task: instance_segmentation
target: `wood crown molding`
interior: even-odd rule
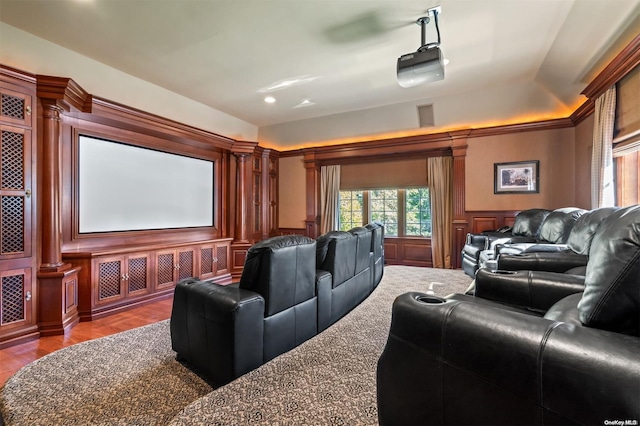
[[[114,126],[115,125],[122,128],[184,143],[188,141],[196,142],[198,146],[207,149],[217,148],[230,150],[236,140],[153,114],[130,107],[99,97],[93,97],[91,115],[83,114],[68,114],[78,118]]]
[[[583,91],[582,93],[590,99],[594,99],[598,97],[633,69],[640,64],[640,35],[637,35],[603,70]]]
[[[0,75],[14,79],[20,80],[20,81],[33,84],[36,83],[36,79],[35,75],[4,65],[0,64]]]
[[[37,96],[43,100],[53,101],[66,111],[75,110],[90,113],[92,105],[92,96],[79,86],[76,82],[69,78],[65,78],[40,75],[36,75],[36,90]]]
[[[570,117],[571,120],[574,126],[578,125],[585,119],[589,116],[593,114],[595,110],[595,103],[593,99],[589,99],[583,103]]]
[[[235,141],[232,146],[231,149],[232,154],[237,155],[249,155],[253,154],[258,146],[258,142],[242,141]]]

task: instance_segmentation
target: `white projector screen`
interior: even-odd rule
[[[124,144],[81,135],[79,139],[78,157],[79,177],[78,181],[79,233],[145,230],[213,226],[214,162]]]

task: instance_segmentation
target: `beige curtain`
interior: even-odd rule
[[[321,234],[338,229],[339,207],[340,175],[340,165],[321,166],[321,223],[320,230]]]
[[[615,118],[616,96],[615,84],[595,100],[594,126],[592,154],[591,175],[591,196],[592,208],[596,208],[614,205],[613,159],[613,138]]]
[[[431,157],[427,159],[427,176],[431,205],[432,229],[432,257],[433,267],[440,268],[451,269],[453,202],[453,161],[452,157]]]

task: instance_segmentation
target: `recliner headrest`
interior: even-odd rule
[[[324,263],[330,243],[334,240],[339,240],[344,239],[355,238],[355,236],[348,232],[344,231],[329,231],[316,239],[317,244],[316,249],[316,263],[319,268],[323,263]]]
[[[551,211],[544,209],[529,209],[522,211],[516,215],[512,232],[513,235],[519,235],[531,237],[537,237],[541,225],[544,220]]]
[[[618,207],[604,207],[588,211],[578,218],[572,228],[567,241],[567,244],[571,250],[577,254],[588,255],[592,240],[594,235],[601,223],[601,222],[618,209]]]
[[[537,236],[542,240],[555,244],[565,244],[575,223],[588,210],[572,207],[563,208],[557,209],[548,214],[542,223]]]

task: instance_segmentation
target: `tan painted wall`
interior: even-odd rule
[[[576,181],[575,194],[576,206],[587,209],[591,208],[590,188],[591,170],[591,155],[593,143],[593,131],[594,117],[591,115],[575,127],[575,177]]]
[[[551,209],[575,205],[575,165],[574,161],[575,151],[575,132],[573,128],[536,131],[469,139],[466,161],[465,178],[465,210],[519,210],[537,207]],[[494,194],[494,163],[539,160],[540,192],[535,194]]]
[[[225,113],[105,65],[88,57],[84,56],[4,23],[0,21],[0,63],[30,73],[71,78],[90,94],[100,97],[202,129],[240,140],[257,140],[258,127]]]
[[[552,209],[571,206],[589,208],[589,171],[592,119],[587,118],[576,129],[572,128],[526,132],[504,135],[469,139],[465,175],[466,210],[519,210],[538,207]],[[303,228],[306,216],[305,205],[305,173],[303,157],[282,157],[279,164],[280,176],[279,197],[280,227]],[[540,160],[540,192],[536,194],[493,194],[494,162]]]
[[[305,228],[306,210],[306,172],[304,166],[304,161],[302,156],[284,157],[279,159],[278,169],[279,173],[279,191],[278,198],[279,219],[278,226],[281,228]]]

